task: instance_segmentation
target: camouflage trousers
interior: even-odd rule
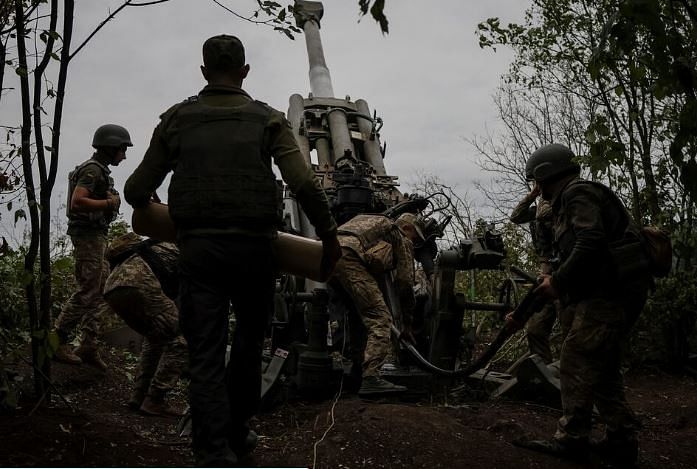
[[[138,371],[135,380],[135,388],[156,397],[161,397],[174,387],[187,365],[188,357],[186,341],[179,331],[178,318],[178,310],[174,302],[163,293],[162,289],[145,282],[139,287],[125,286],[116,288],[105,294],[106,301],[117,314],[133,329],[144,336]]]
[[[633,314],[621,302],[599,298],[593,298],[566,306],[560,313],[560,321],[564,338],[561,353],[560,372],[563,415],[558,423],[555,439],[585,441],[591,433],[593,405],[597,406],[601,418],[607,426],[607,433],[617,439],[636,439],[637,421],[625,398],[621,366],[622,354],[631,321],[627,317]]]
[[[526,331],[529,350],[531,354],[537,354],[548,364],[553,361],[553,357],[550,345],[550,336],[552,332],[554,324],[557,319],[558,301],[551,301],[544,306],[542,310],[532,316],[528,321],[526,325]]]
[[[75,271],[75,278],[79,289],[73,293],[63,308],[55,323],[55,327],[59,336],[64,343],[68,340],[75,327],[79,324],[84,335],[96,337],[101,333],[100,322],[109,309],[102,296],[105,281],[109,273],[109,266],[104,256],[107,245],[106,235],[96,234],[88,236],[70,236],[74,247]]]
[[[175,386],[183,371],[187,368],[188,354],[185,339],[181,334],[167,342],[151,342],[146,336],[143,342],[138,371],[135,378],[135,389],[140,390],[156,398],[161,398]]]
[[[391,314],[385,302],[383,295],[375,278],[369,273],[356,253],[351,250],[344,249],[342,258],[338,261],[332,277],[341,285],[352,301],[361,324],[357,324],[349,318],[351,342],[354,353],[362,356],[363,377],[377,375],[377,371],[386,361],[392,350],[390,330]],[[365,332],[363,339],[360,332]]]

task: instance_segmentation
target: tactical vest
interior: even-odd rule
[[[69,220],[69,227],[84,228],[93,228],[106,229],[116,216],[116,211],[108,215],[103,211],[86,212],[72,211],[71,208],[72,196],[78,182],[81,171],[92,164],[98,168],[101,175],[101,180],[97,182],[95,190],[92,194],[92,198],[97,199],[107,199],[107,192],[114,191],[114,184],[107,166],[95,159],[91,158],[77,166],[68,174],[68,186],[66,208],[66,215]]]
[[[222,227],[266,228],[279,226],[281,219],[281,204],[280,189],[273,174],[271,156],[263,147],[264,132],[272,110],[256,100],[238,107],[220,107],[207,105],[194,98],[190,98],[178,109],[170,131],[173,141],[169,142],[177,153],[177,160],[169,188],[169,210],[172,218],[179,228]]]
[[[368,250],[375,246],[378,242],[385,239],[394,230],[398,229],[390,218],[382,215],[375,215],[361,214],[356,216],[344,224],[340,226],[337,232],[338,236],[352,236],[358,239],[364,251]]]

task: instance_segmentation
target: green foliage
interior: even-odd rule
[[[501,270],[481,270],[458,272],[456,279],[456,292],[463,293],[469,301],[494,303],[505,302],[503,287],[505,281],[513,277],[508,270],[508,266],[515,265],[534,275],[538,270],[538,262],[529,239],[529,235],[526,230],[512,223],[505,223],[500,230],[506,251],[506,258]],[[475,329],[479,335],[485,335],[502,325],[501,317],[496,313],[490,312],[466,311],[466,327]],[[510,300],[513,304],[518,302],[524,293],[524,285],[514,285]],[[483,229],[483,224],[480,220],[477,224],[477,234],[481,233]]]
[[[370,13],[373,18],[379,25],[383,34],[389,33],[388,20],[385,14],[384,15],[385,0],[359,0],[359,7],[362,16],[366,15],[370,10]]]
[[[695,307],[697,303],[697,281],[696,271],[686,272],[656,281],[656,290],[649,300],[633,331],[631,339],[632,362],[637,363],[658,363],[678,368],[686,364],[690,343],[694,338],[695,323],[697,319],[697,311]]]

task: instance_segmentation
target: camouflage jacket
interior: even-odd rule
[[[530,223],[532,237],[536,252],[543,264],[548,264],[549,259],[553,256],[554,251],[553,247],[554,239],[554,222],[551,204],[543,199],[539,198],[536,206],[532,205],[535,201],[535,197],[526,197],[514,208],[509,219],[516,224]]]
[[[566,302],[595,297],[614,297],[621,288],[617,273],[618,268],[611,253],[611,247],[623,244],[636,226],[626,210],[610,192],[610,188],[576,178],[568,181],[551,200],[554,217],[555,250],[560,259],[561,264],[552,275],[552,284]]]
[[[390,218],[380,215],[364,215],[358,215],[339,227],[337,234],[342,248],[349,249],[356,253],[370,273],[377,276],[392,271],[392,277],[399,296],[402,308],[407,313],[413,310],[415,300],[413,287],[415,282],[414,265],[414,250],[412,242],[404,235]]]
[[[113,268],[105,284],[104,295],[119,287],[128,287],[137,288],[147,291],[163,291],[163,284],[170,285],[174,282],[176,283],[178,252],[176,245],[169,243],[158,243],[149,247],[150,251],[158,261],[158,268],[153,269],[141,254],[135,253]],[[174,288],[167,288],[165,293],[172,297]]]
[[[73,191],[78,187],[82,187],[90,191],[90,198],[101,200],[108,198],[109,193],[117,194],[108,164],[101,161],[99,154],[95,153],[90,159],[77,166],[68,176],[68,198],[66,208],[68,219],[68,235],[88,235],[94,233],[106,234],[109,226],[116,216],[116,212],[99,211],[91,212],[81,212],[70,210]]]

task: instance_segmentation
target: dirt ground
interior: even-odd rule
[[[442,467],[497,468],[559,468],[590,467],[517,448],[510,443],[513,439],[527,435],[548,436],[552,434],[559,414],[557,410],[533,404],[507,401],[483,402],[432,402],[366,401],[345,393],[338,401],[306,402],[287,402],[260,414],[253,422],[253,427],[261,437],[254,455],[241,462],[244,467],[387,468],[438,468]],[[124,466],[189,466],[193,463],[187,438],[179,438],[175,432],[176,418],[145,417],[129,410],[125,404],[130,391],[130,379],[135,367],[135,357],[118,349],[111,349],[108,358],[112,367],[105,375],[87,366],[74,367],[58,364],[53,366],[53,377],[58,389],[74,408],[75,413],[57,396],[51,407],[34,409],[26,399],[22,399],[16,416],[0,416],[0,466]],[[627,376],[628,398],[642,420],[640,468],[697,468],[697,382],[692,378],[645,371]],[[182,390],[173,398],[180,406],[185,404]]]

